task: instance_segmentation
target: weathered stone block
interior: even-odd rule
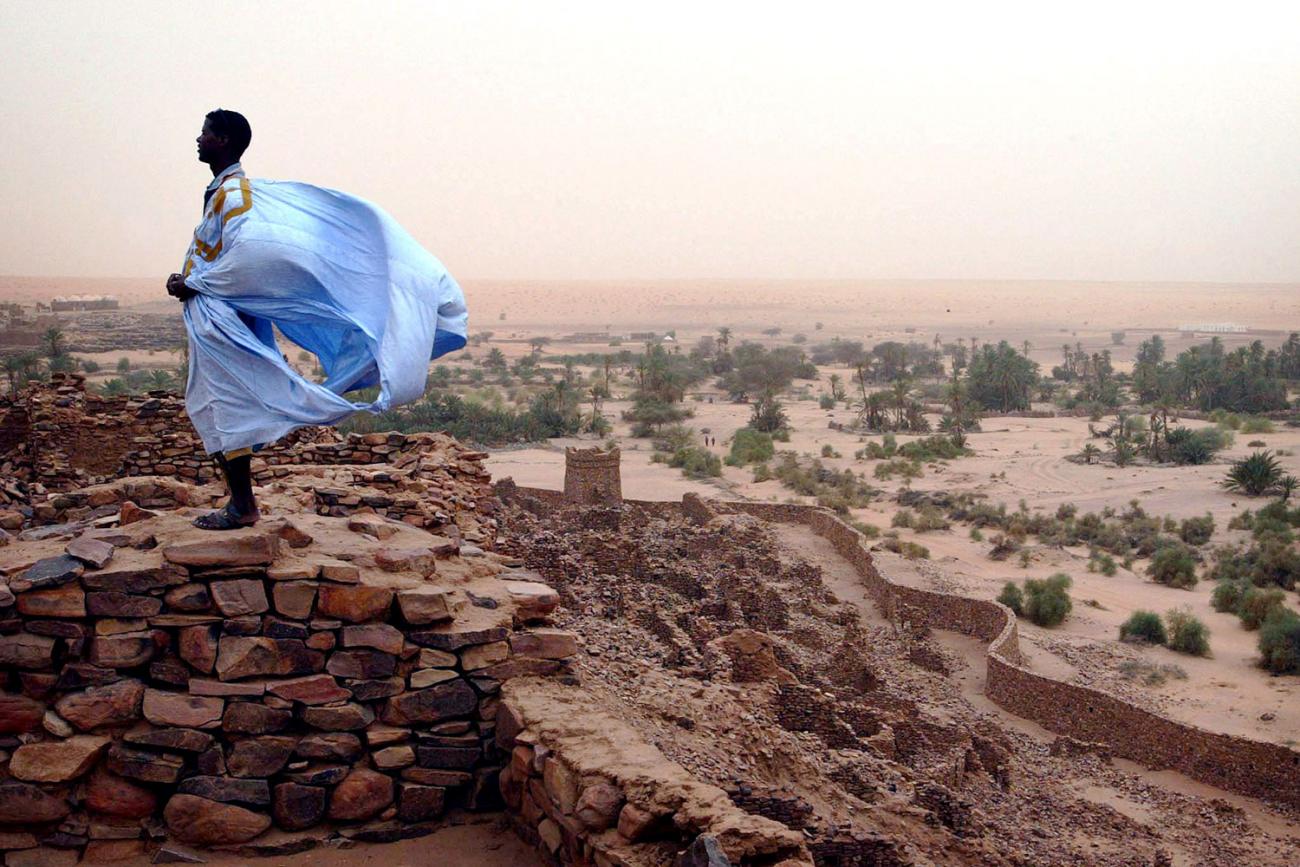
[[[330,655],[326,668],[329,673],[339,677],[364,679],[386,677],[394,673],[396,666],[396,659],[393,655],[370,649],[336,651]]]
[[[231,750],[226,760],[227,767],[231,775],[245,778],[249,777],[266,778],[278,773],[287,763],[298,743],[298,738],[290,736],[269,735],[238,741]]]
[[[173,543],[164,547],[162,551],[163,556],[168,562],[192,568],[214,568],[270,565],[278,554],[278,537],[256,530],[249,530],[213,535],[191,541]]]
[[[256,676],[283,676],[308,674],[318,672],[324,667],[324,656],[321,652],[309,649],[301,641],[290,639],[281,640],[255,637],[224,637],[220,639],[216,670],[219,678],[224,681]]]
[[[44,705],[26,696],[6,693],[0,693],[0,735],[23,734],[35,730],[41,723],[45,709]]]
[[[374,713],[366,706],[354,703],[347,703],[335,706],[309,706],[302,709],[301,714],[302,721],[312,727],[328,731],[355,731],[362,730],[374,720]]]
[[[153,616],[159,614],[162,608],[162,600],[155,597],[124,593],[113,591],[102,591],[86,593],[85,604],[87,615],[94,616],[136,618]]]
[[[377,815],[394,801],[394,783],[390,777],[365,768],[356,768],[336,787],[331,796],[328,813],[329,818],[336,821],[364,821]]]
[[[183,759],[179,756],[136,749],[121,743],[113,743],[108,750],[106,766],[109,770],[123,777],[148,783],[175,783],[180,777],[183,767]]]
[[[226,709],[221,722],[222,730],[232,734],[261,735],[282,731],[291,725],[293,717],[292,712],[286,709],[272,708],[258,702],[236,701],[230,703]]]
[[[267,781],[256,779],[236,779],[228,777],[208,776],[193,776],[182,781],[176,790],[180,793],[189,794],[225,803],[237,803],[252,807],[265,806],[271,804],[271,791]]]
[[[473,689],[464,680],[457,680],[429,688],[402,693],[387,700],[382,715],[383,722],[393,725],[408,725],[414,723],[430,723],[454,717],[468,715],[476,710],[478,701]]]
[[[398,818],[404,822],[421,822],[433,820],[442,815],[446,806],[446,789],[438,786],[427,786],[402,782],[399,786]]]
[[[186,794],[176,794],[168,801],[163,814],[170,834],[178,840],[198,846],[209,846],[247,842],[263,833],[270,825],[270,817],[241,807]]]
[[[65,585],[30,591],[17,595],[17,608],[19,613],[30,617],[79,618],[86,616],[85,592],[75,582]]]
[[[253,614],[259,614],[268,610],[269,606],[262,581],[255,579],[242,579],[244,580],[214,581],[208,586],[217,609],[226,617],[236,617]]]
[[[88,731],[102,725],[113,725],[130,722],[139,719],[145,688],[143,683],[137,680],[129,679],[102,686],[89,688],[81,692],[69,694],[56,701],[55,710],[79,731]]]
[[[349,699],[353,695],[350,691],[338,685],[334,678],[327,673],[294,679],[279,681],[268,684],[268,691],[278,697],[308,705],[328,704]]]
[[[80,536],[65,546],[65,553],[70,556],[95,569],[102,569],[112,559],[114,552],[114,545],[102,540],[84,536]]]
[[[143,715],[153,725],[203,729],[220,727],[226,700],[221,698],[197,696],[181,693],[172,693],[146,688],[143,700]]]
[[[0,667],[10,667],[29,670],[47,670],[52,668],[55,640],[49,637],[37,635],[27,632],[21,632],[16,634],[0,636]]]
[[[512,653],[520,656],[547,659],[566,659],[577,653],[578,648],[576,636],[571,632],[557,629],[539,628],[526,632],[518,632],[511,635],[509,642]]]
[[[370,623],[370,624],[346,626],[342,631],[342,646],[346,648],[370,648],[394,655],[400,654],[404,644],[403,634],[396,628],[386,623]]]
[[[391,589],[361,585],[321,584],[318,595],[317,608],[319,615],[336,618],[352,623],[383,619],[387,614],[392,602],[394,593]]]
[[[63,783],[78,778],[90,770],[99,756],[109,745],[109,738],[81,734],[65,740],[26,744],[14,751],[10,761],[9,772],[15,778],[29,782],[50,783]]]
[[[506,660],[510,654],[510,644],[504,641],[497,641],[492,643],[471,646],[461,650],[460,655],[461,668],[465,671],[476,671]]]
[[[400,591],[397,595],[397,602],[402,615],[406,622],[415,625],[422,625],[454,619],[459,597],[455,590],[435,587],[424,587],[415,589]]]
[[[305,785],[294,782],[276,784],[272,797],[272,815],[277,826],[288,831],[302,830],[316,825],[323,819],[326,806],[326,789],[319,786]]]
[[[307,620],[311,615],[317,592],[318,585],[312,582],[300,581],[288,581],[273,585],[272,593],[275,610],[283,616],[301,620]]]
[[[85,785],[85,807],[96,814],[125,819],[140,819],[152,815],[156,807],[156,796],[151,790],[111,773],[107,769],[101,768],[92,773],[87,779]]]

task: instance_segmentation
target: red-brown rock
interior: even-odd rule
[[[304,785],[292,782],[276,784],[272,796],[272,815],[277,826],[285,830],[292,831],[303,830],[319,823],[324,816],[326,804],[326,789],[318,786]]]
[[[211,846],[247,842],[266,831],[271,821],[269,816],[234,805],[186,794],[176,794],[168,802],[162,814],[171,835],[180,841],[199,846]]]
[[[171,726],[202,729],[220,727],[225,706],[224,698],[196,696],[183,693],[174,693],[146,688],[143,701],[143,714],[149,722],[159,726]]]
[[[248,739],[237,742],[227,758],[226,764],[230,774],[237,777],[250,777],[265,778],[279,772],[287,763],[299,739],[289,736],[263,736]]]
[[[0,693],[0,735],[22,734],[37,729],[40,725],[45,710],[44,705],[26,696],[4,693]]]
[[[209,585],[214,604],[225,617],[235,617],[266,612],[269,607],[262,580],[253,579],[238,579],[240,580],[214,581]]]
[[[308,705],[322,705],[346,700],[352,696],[351,691],[338,685],[333,676],[326,674],[321,674],[288,680],[273,682],[266,687],[270,693],[278,697]]]
[[[16,825],[36,824],[57,821],[67,816],[70,811],[70,806],[64,799],[55,797],[34,785],[13,781],[0,782],[0,820],[7,824]]]
[[[168,562],[192,568],[212,568],[268,565],[274,561],[278,553],[278,537],[258,530],[251,530],[205,536],[191,541],[174,543],[163,547],[162,555]]]
[[[428,723],[469,714],[477,709],[477,697],[473,689],[463,680],[456,680],[427,689],[405,692],[387,700],[382,715],[383,721],[391,725],[408,725],[414,723]]]
[[[317,611],[320,616],[331,617],[354,623],[382,619],[386,616],[391,605],[394,594],[391,589],[362,585],[323,584],[319,589],[317,605]]]
[[[141,709],[145,688],[143,683],[137,680],[127,679],[103,686],[91,688],[64,696],[55,705],[56,711],[79,731],[88,731],[102,725],[111,725],[130,722],[140,718]]]
[[[68,619],[86,617],[85,592],[76,583],[30,591],[17,596],[17,610],[23,615],[35,617],[68,618]]]
[[[273,639],[258,637],[223,637],[219,642],[219,650],[216,666],[218,677],[223,681],[255,676],[281,676],[309,674],[322,671],[325,661],[323,652],[308,649],[300,639]]]
[[[68,544],[65,548],[65,553],[95,569],[102,569],[112,558],[115,550],[113,545],[105,541],[85,536],[80,536]]]
[[[211,673],[216,663],[218,650],[219,627],[215,625],[198,625],[181,628],[178,632],[177,651],[180,658],[202,673]]]
[[[389,776],[364,768],[355,768],[335,789],[331,795],[328,814],[330,819],[338,821],[362,821],[376,816],[394,801],[394,782]]]
[[[85,805],[92,812],[108,816],[130,819],[139,819],[152,815],[156,807],[156,797],[151,790],[101,769],[89,775],[85,785]]]
[[[109,738],[86,735],[81,735],[58,741],[51,741],[22,745],[14,752],[10,762],[9,770],[12,777],[29,782],[50,783],[63,783],[78,778],[87,772],[108,745]]]

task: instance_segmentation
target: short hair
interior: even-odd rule
[[[240,158],[251,142],[251,128],[249,123],[243,115],[235,111],[218,108],[208,113],[206,117],[214,134],[227,138],[229,145],[236,159]]]

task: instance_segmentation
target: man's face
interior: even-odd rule
[[[211,129],[209,121],[205,119],[200,135],[196,138],[198,158],[201,162],[210,163],[217,158],[228,142],[226,137],[216,135]]]

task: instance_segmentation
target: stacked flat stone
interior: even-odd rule
[[[455,540],[430,536],[428,548],[375,552],[374,561],[402,581],[373,580],[347,561],[312,554],[313,536],[291,521],[252,530],[158,543],[150,520],[84,531],[55,556],[43,556],[0,578],[0,838],[6,865],[129,857],[166,840],[191,846],[250,845],[272,827],[297,835],[291,846],[310,846],[334,834],[375,842],[428,833],[449,807],[491,808],[499,805],[498,773],[508,757],[494,745],[500,684],[515,675],[569,674],[575,638],[543,625],[560,598],[528,572],[503,572],[499,605],[438,583],[438,572],[462,554]],[[378,538],[376,515],[327,529]]]

